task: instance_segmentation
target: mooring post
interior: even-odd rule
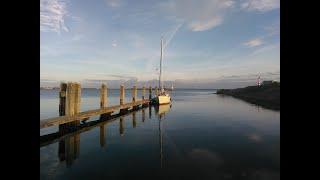
[[[61,83],[60,87],[59,100],[60,100],[59,107],[59,115],[62,116],[72,116],[80,112],[81,96],[81,88],[80,84],[76,83]],[[65,132],[66,128],[69,127],[76,126],[80,124],[79,120],[76,121],[59,125],[59,131]]]
[[[100,90],[100,108],[103,109],[101,108],[106,108],[108,103],[108,95],[107,86],[104,84],[102,84]],[[100,119],[104,119],[110,116],[111,114],[109,113],[107,114],[102,114],[100,115]]]
[[[65,115],[66,105],[66,95],[67,83],[62,83],[60,84],[59,101],[59,116],[63,116]],[[64,133],[66,129],[66,125],[64,124],[60,124],[59,127],[59,132]],[[64,142],[63,143],[64,145]]]
[[[102,84],[100,90],[100,108],[104,108],[107,107],[107,88],[105,84]]]
[[[81,88],[80,84],[76,83],[69,83],[67,84],[66,97],[66,110],[65,115],[70,116],[72,116],[80,112],[80,107],[81,99],[80,101],[81,95]],[[78,120],[71,123],[74,125],[78,125],[80,124],[80,120]]]
[[[64,116],[65,114],[66,98],[66,94],[67,84],[65,83],[61,83],[60,85],[59,100],[59,116]]]
[[[133,103],[136,102],[137,98],[137,87],[135,86],[133,86],[132,93],[132,101]]]
[[[125,94],[125,89],[123,85],[121,85],[120,88],[120,105],[123,105],[124,104]],[[120,109],[120,112],[121,114],[127,112],[127,109]]]
[[[121,85],[120,88],[120,105],[123,105],[124,104],[125,94],[125,90],[123,85]]]

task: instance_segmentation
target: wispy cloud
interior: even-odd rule
[[[120,0],[105,0],[106,4],[111,7],[119,7],[124,3]]]
[[[251,47],[254,47],[259,46],[263,44],[263,42],[261,38],[254,38],[256,39],[252,39],[245,42],[244,45]]]
[[[250,11],[256,11],[265,12],[276,9],[280,8],[280,0],[244,0],[241,4],[241,8]]]
[[[113,40],[112,45],[112,47],[117,47],[117,43],[116,40]]]
[[[65,18],[68,13],[66,9],[66,3],[65,1],[57,0],[40,0],[40,30],[44,32],[49,32],[51,31],[59,33],[63,31],[69,32],[69,30],[65,24]]]
[[[205,31],[213,28],[219,25],[223,22],[225,11],[230,8],[234,5],[234,0],[201,0],[197,1],[187,0],[175,0],[162,4],[162,8],[168,12],[170,17],[176,18],[174,20],[185,22],[188,28],[192,31]]]

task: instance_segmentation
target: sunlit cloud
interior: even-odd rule
[[[254,38],[256,39],[252,39],[245,42],[244,45],[251,47],[254,47],[262,45],[263,43],[262,39],[258,38]]]
[[[57,0],[40,0],[40,30],[44,32],[49,32],[51,31],[59,33],[62,31],[69,32],[69,30],[65,24],[65,17],[66,17],[68,13],[66,9],[66,3],[65,1]]]
[[[244,0],[241,5],[241,8],[250,11],[256,11],[265,12],[276,9],[280,8],[280,0]]]
[[[219,25],[223,22],[225,11],[230,8],[234,6],[234,1],[230,0],[201,0],[197,1],[187,0],[175,0],[162,4],[162,8],[172,17],[179,21],[185,22],[188,28],[192,31],[205,31],[213,28]]]
[[[111,7],[119,7],[124,3],[120,0],[105,0],[106,4]]]

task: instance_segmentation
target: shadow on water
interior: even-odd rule
[[[135,129],[137,120],[136,117],[136,113],[141,112],[141,121],[145,123],[145,110],[148,108],[143,108],[138,111],[134,111],[114,119],[93,125],[88,128],[84,128],[72,133],[62,137],[43,144],[47,145],[56,142],[58,139],[58,157],[60,162],[65,162],[67,167],[71,167],[74,162],[80,155],[80,134],[91,129],[95,127],[99,127],[100,141],[100,147],[105,149],[106,145],[106,127],[109,123],[114,121],[119,120],[119,135],[124,137],[125,131],[124,120],[124,116],[130,116],[131,114],[132,120],[132,125]],[[159,123],[159,138],[160,158],[160,163],[163,168],[163,144],[162,125],[161,121],[165,118],[165,114],[170,111],[171,105],[162,105],[160,106],[148,106],[149,114],[149,119],[153,118],[152,117],[152,109],[154,109],[154,114],[158,117]]]

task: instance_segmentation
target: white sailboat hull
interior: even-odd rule
[[[158,102],[160,105],[163,104],[168,104],[172,101],[171,100],[170,96],[166,95],[162,95],[158,96]]]

